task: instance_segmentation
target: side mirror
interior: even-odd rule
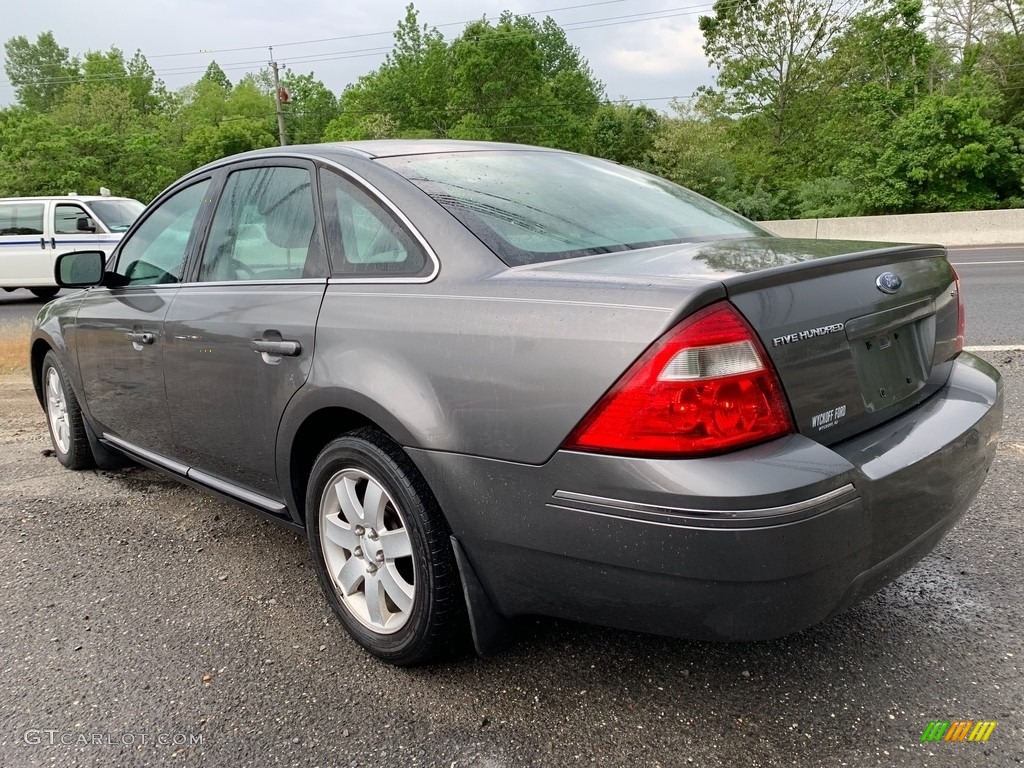
[[[78,251],[62,254],[58,257],[55,264],[55,280],[59,286],[70,288],[84,288],[99,285],[103,282],[106,254],[102,251]]]
[[[95,223],[87,216],[82,216],[77,218],[76,223],[76,228],[78,232],[82,232],[95,233],[97,229]]]

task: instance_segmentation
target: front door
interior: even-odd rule
[[[59,254],[79,250],[101,250],[109,254],[120,240],[120,236],[103,231],[103,225],[97,220],[80,204],[74,201],[56,201],[52,202],[51,230],[52,234],[48,241],[52,251],[51,257],[54,262]]]
[[[305,381],[311,368],[316,320],[326,287],[327,265],[316,215],[312,165],[300,161],[270,160],[238,166],[226,179],[193,282],[178,290],[165,319],[164,363],[167,400],[177,453],[194,469],[280,501],[275,468],[275,448],[278,425],[288,402]]]
[[[178,291],[189,253],[194,244],[204,202],[208,201],[210,178],[191,184],[156,203],[118,249],[112,271],[119,275],[123,286],[89,288],[78,311],[75,335],[75,347],[83,384],[84,406],[105,435],[165,456],[173,454],[164,390],[163,358],[166,342],[163,326],[164,316]]]

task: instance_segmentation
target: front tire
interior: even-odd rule
[[[76,470],[94,467],[94,458],[91,451],[85,429],[81,410],[64,370],[54,351],[48,351],[44,358],[41,377],[48,429],[56,456],[63,466]]]
[[[30,288],[29,290],[38,298],[45,300],[49,300],[56,296],[60,289],[59,287],[45,287],[43,288]]]
[[[403,667],[432,661],[451,649],[453,639],[465,629],[464,606],[448,528],[432,495],[418,471],[400,447],[376,429],[363,428],[330,442],[319,455],[312,470],[306,500],[307,533],[315,570],[330,605],[352,637],[375,656]]]

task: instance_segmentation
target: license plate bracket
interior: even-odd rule
[[[874,412],[892,405],[918,392],[926,383],[930,367],[930,357],[926,352],[925,338],[929,317],[921,320],[878,332],[869,337],[859,339],[851,344],[854,360],[867,412]]]

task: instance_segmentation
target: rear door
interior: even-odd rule
[[[0,203],[0,286],[13,288],[54,284],[52,251],[47,248],[45,235],[46,200],[13,200]]]
[[[271,159],[234,165],[224,183],[201,255],[191,272],[191,281],[177,292],[163,323],[167,341],[164,354],[165,386],[176,451],[193,469],[191,476],[209,482],[221,479],[273,499],[280,499],[275,468],[275,445],[278,426],[287,403],[305,381],[311,368],[316,322],[327,281],[328,267],[316,211],[318,207],[313,164],[297,160]]]

